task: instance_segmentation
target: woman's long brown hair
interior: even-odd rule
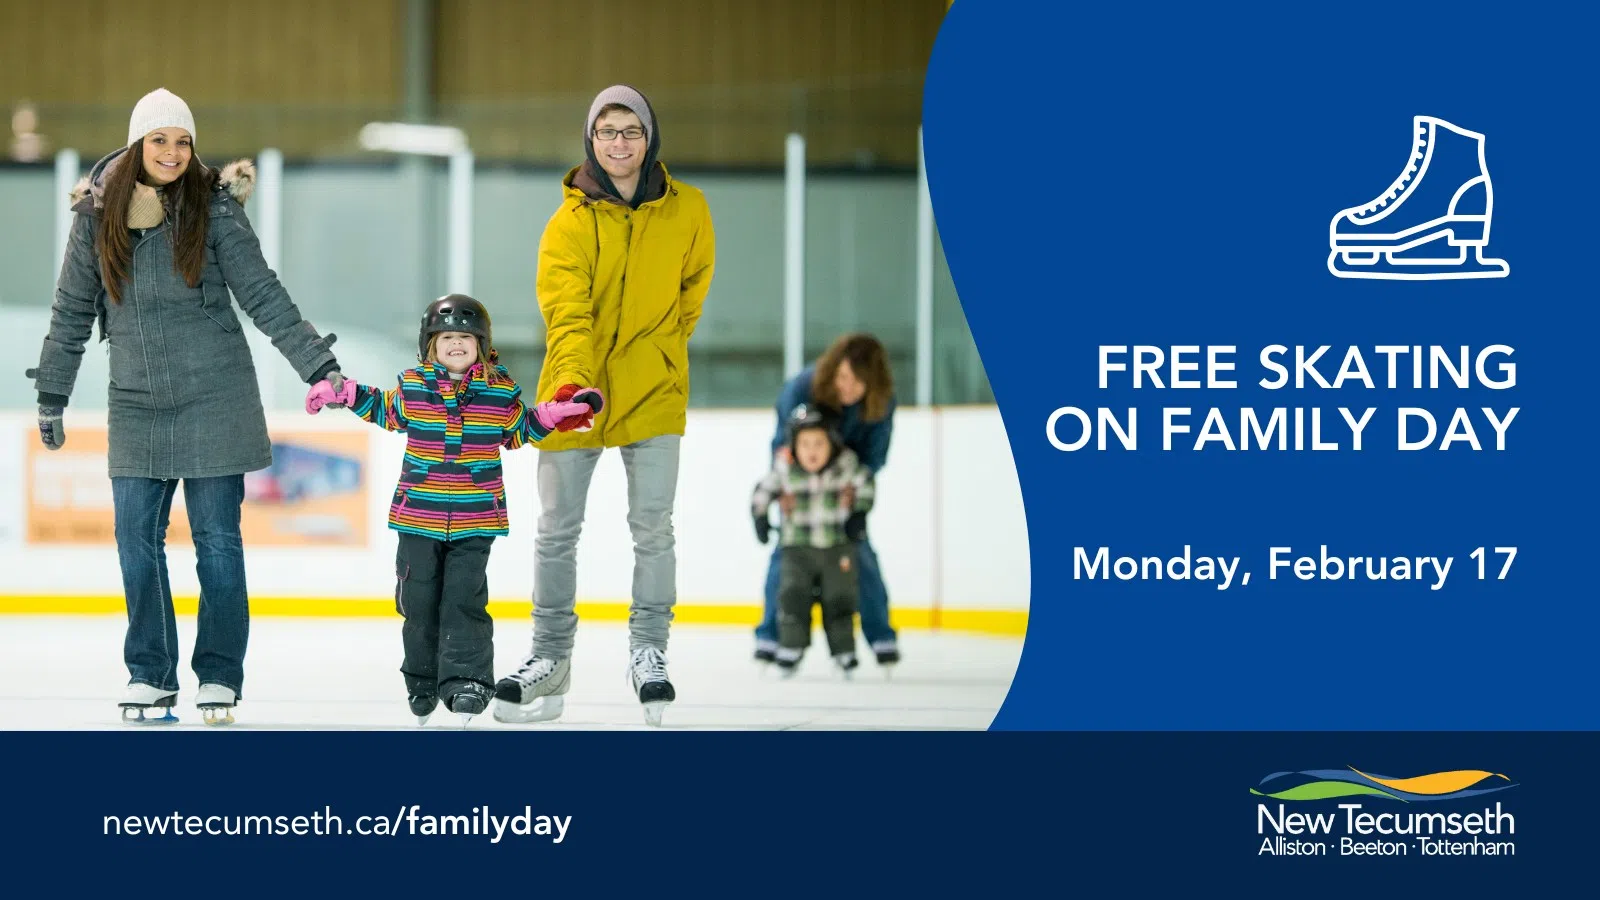
[[[848,362],[853,374],[867,386],[863,402],[863,421],[876,423],[887,415],[889,402],[894,392],[893,379],[887,352],[881,343],[872,335],[858,332],[842,335],[827,349],[819,360],[813,376],[811,396],[818,404],[836,410],[843,409],[834,382],[840,362]]]
[[[129,279],[133,247],[132,236],[126,222],[135,182],[143,171],[143,141],[142,137],[109,166],[104,191],[104,208],[97,226],[96,243],[103,283],[113,303],[120,303],[122,286]],[[217,175],[204,166],[197,154],[192,153],[190,162],[183,175],[163,191],[163,203],[168,218],[169,234],[173,243],[175,268],[191,289],[199,286],[203,273],[209,212],[209,196]]]

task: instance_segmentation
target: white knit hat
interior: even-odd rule
[[[186,129],[192,138],[196,135],[193,117],[187,104],[180,98],[163,87],[147,94],[138,101],[130,118],[127,145],[131,145],[153,131],[165,127],[176,127]]]

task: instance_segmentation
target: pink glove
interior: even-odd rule
[[[553,401],[542,402],[534,407],[533,414],[539,425],[547,431],[555,431],[560,423],[571,417],[585,415],[591,412],[592,408],[587,403],[572,401]]]
[[[308,414],[317,414],[326,404],[339,403],[347,407],[355,405],[356,385],[354,381],[345,379],[340,391],[336,392],[328,381],[324,380],[311,387],[306,398],[306,410]]]

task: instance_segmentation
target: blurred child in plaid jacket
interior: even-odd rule
[[[873,505],[874,485],[871,473],[842,442],[820,410],[801,405],[787,423],[791,462],[778,461],[756,486],[751,500],[757,537],[765,545],[770,535],[769,507],[776,501],[780,506],[779,542],[781,547],[779,599],[779,647],[775,660],[786,675],[793,675],[811,640],[811,606],[820,599],[824,631],[831,657],[847,676],[858,664],[855,652],[854,617],[857,611],[858,585],[854,563],[855,545],[865,533],[865,516]]]

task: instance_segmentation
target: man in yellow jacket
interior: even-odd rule
[[[540,242],[536,291],[547,329],[546,355],[537,390],[538,398],[589,399],[596,413],[568,421],[540,445],[537,473],[541,507],[536,548],[533,650],[519,667],[496,685],[496,719],[514,722],[548,721],[560,716],[570,684],[570,660],[575,636],[576,548],[594,467],[606,447],[620,448],[628,481],[629,523],[635,546],[628,677],[649,724],[656,725],[676,693],[667,675],[665,652],[676,599],[676,564],[672,517],[678,471],[679,442],[685,429],[689,383],[687,344],[700,317],[714,269],[715,237],[703,192],[671,177],[659,159],[660,127],[648,99],[628,85],[614,85],[594,98],[584,125],[585,162],[564,176],[564,201],[547,223]]]

